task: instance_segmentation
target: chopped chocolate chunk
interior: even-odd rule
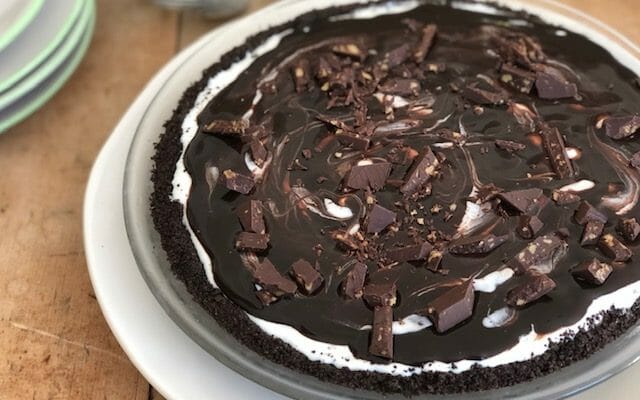
[[[430,147],[427,146],[413,163],[406,176],[404,184],[401,186],[400,191],[407,196],[417,192],[431,179],[436,175],[440,163]]]
[[[228,189],[245,195],[251,192],[255,185],[253,178],[236,172],[230,169],[226,169],[221,177],[224,181],[225,185]]]
[[[499,139],[495,141],[495,146],[500,149],[508,152],[511,153],[517,152],[526,149],[526,145],[516,142],[508,140],[501,140]]]
[[[631,166],[636,169],[640,170],[640,151],[634,153],[630,159],[629,164]]]
[[[620,219],[617,226],[617,230],[620,235],[628,242],[632,242],[636,240],[640,234],[640,225],[634,216],[634,218]]]
[[[567,98],[573,98],[577,96],[577,86],[573,83],[568,81],[559,70],[545,65],[542,70],[538,71],[536,75],[535,85],[539,96],[542,99],[553,100]]]
[[[203,133],[219,134],[225,136],[237,136],[239,137],[244,134],[247,127],[247,122],[241,119],[239,120],[214,120],[206,124],[202,129]]]
[[[492,38],[496,46],[496,50],[504,61],[516,64],[525,68],[530,69],[536,64],[545,61],[546,57],[540,44],[534,39],[523,33],[502,29],[498,29]]]
[[[422,34],[420,41],[414,52],[414,59],[417,63],[421,63],[426,57],[433,44],[435,37],[437,33],[437,26],[433,24],[429,24],[422,28],[421,34]]]
[[[599,211],[588,202],[583,199],[574,214],[574,218],[577,223],[581,225],[585,224],[591,220],[596,220],[606,224],[607,220],[607,217]]]
[[[470,279],[464,283],[450,289],[429,303],[426,309],[426,313],[432,321],[437,332],[444,333],[472,316],[475,298],[474,290],[472,280]]]
[[[363,287],[368,268],[365,264],[356,261],[351,270],[347,274],[345,278],[342,282],[340,286],[340,290],[343,296],[348,299],[358,299],[362,297],[363,291]]]
[[[543,222],[536,216],[526,215],[521,215],[518,222],[517,233],[524,239],[531,239],[537,236],[537,235],[544,226]]]
[[[442,261],[444,257],[444,252],[440,245],[438,245],[432,249],[427,259],[427,264],[426,268],[433,272],[441,272],[441,267]]]
[[[291,276],[297,283],[300,289],[304,294],[309,295],[317,291],[322,284],[324,280],[321,274],[307,261],[303,259],[300,259],[293,263],[289,273]]]
[[[395,306],[397,299],[397,290],[395,282],[388,282],[386,283],[368,283],[363,289],[363,299],[370,307],[387,306]]]
[[[417,261],[426,259],[432,249],[432,245],[428,242],[424,242],[416,245],[410,245],[399,247],[390,248],[386,252],[386,257],[391,261],[396,262]]]
[[[344,230],[338,230],[331,232],[331,237],[338,242],[338,244],[348,250],[357,250],[359,247],[358,243],[353,236],[349,234]]]
[[[260,251],[268,249],[269,237],[267,234],[263,234],[250,232],[240,232],[236,239],[235,246],[238,250],[245,251]]]
[[[567,178],[574,174],[573,166],[566,152],[564,139],[556,127],[543,126],[540,133],[542,137],[543,146],[550,162],[553,170],[561,180]]]
[[[392,307],[388,306],[380,306],[374,308],[373,319],[369,349],[369,353],[373,355],[388,359],[393,359],[393,339],[394,339],[392,331],[393,319],[393,314]]]
[[[513,258],[507,264],[518,273],[522,274],[532,269],[537,269],[539,265],[556,258],[565,251],[568,245],[565,241],[555,234],[548,234],[537,238],[530,243]],[[553,268],[552,264],[549,268]]]
[[[241,140],[245,143],[250,143],[256,140],[260,140],[265,138],[270,135],[271,132],[262,124],[258,125],[253,125],[246,128],[244,133],[241,137]]]
[[[497,196],[503,204],[507,204],[511,208],[517,212],[522,214],[529,213],[536,209],[539,202],[542,201],[543,193],[542,189],[533,188],[531,189],[526,189],[499,193]]]
[[[536,80],[536,75],[529,71],[520,68],[511,64],[502,64],[500,71],[500,81],[522,93],[526,94],[530,93]]]
[[[484,89],[480,88],[477,82],[472,82],[463,88],[462,94],[465,98],[477,104],[484,105],[498,105],[503,104],[507,100],[504,93],[491,91]]]
[[[481,237],[473,237],[464,239],[453,243],[448,249],[449,253],[456,255],[482,255],[490,252],[507,241],[507,236],[496,236],[493,234],[489,234]]]
[[[592,260],[584,261],[572,269],[571,272],[574,278],[578,281],[582,281],[594,285],[602,285],[613,271],[613,269],[611,265],[600,261],[594,257]]]
[[[626,262],[631,258],[633,254],[631,250],[610,233],[602,235],[598,242],[598,246],[602,253],[613,260],[615,262]]]
[[[253,140],[250,145],[251,157],[255,163],[258,167],[262,167],[267,157],[267,151],[265,147],[260,140]]]
[[[295,294],[297,287],[295,283],[289,279],[283,276],[267,258],[264,258],[262,262],[260,263],[251,271],[255,281],[259,285],[265,290],[278,297],[287,296]]]
[[[369,147],[370,141],[369,139],[356,134],[344,133],[339,133],[335,136],[342,145],[348,146],[355,150],[365,151]]]
[[[385,69],[389,69],[393,68],[402,64],[409,58],[410,54],[410,45],[406,43],[392,50],[385,54],[383,62]]]
[[[391,164],[387,162],[373,162],[375,163],[360,165],[354,165],[351,169],[346,177],[345,182],[346,186],[352,189],[367,189],[369,188],[374,191],[382,189],[391,171]]]
[[[618,140],[633,136],[640,127],[640,116],[631,115],[633,116],[615,117],[610,117],[605,120],[606,135],[611,138]]]
[[[350,57],[355,59],[361,61],[365,59],[367,55],[366,51],[358,44],[354,43],[343,43],[341,44],[337,44],[332,47],[332,51],[338,55]]]
[[[597,220],[593,219],[588,221],[584,226],[584,228],[580,242],[581,246],[587,246],[596,245],[604,229],[604,222]]]
[[[542,274],[528,275],[526,282],[512,289],[507,293],[505,301],[508,305],[516,307],[521,307],[541,298],[552,291],[556,287],[556,283],[546,275]]]
[[[393,78],[387,80],[379,86],[380,91],[387,94],[403,96],[417,96],[421,91],[421,87],[420,82],[414,79],[407,79]]]
[[[396,217],[396,213],[376,204],[371,208],[368,218],[367,223],[367,233],[379,233],[395,221]]]
[[[577,202],[581,200],[580,196],[571,192],[565,191],[554,190],[552,194],[552,199],[559,205],[563,205],[572,204]]]
[[[298,59],[294,64],[292,68],[292,74],[295,86],[295,91],[299,93],[306,90],[311,80],[310,76],[309,61],[306,59]]]
[[[265,290],[259,290],[256,292],[256,296],[261,302],[264,306],[267,306],[277,301],[278,297],[269,292]]]
[[[243,203],[236,208],[236,214],[245,232],[251,232],[259,234],[264,234],[266,231],[263,214],[263,206],[261,200],[250,200]]]

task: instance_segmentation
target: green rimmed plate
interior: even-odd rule
[[[31,22],[39,12],[43,5],[45,0],[3,0],[0,4],[0,51],[10,44]]]

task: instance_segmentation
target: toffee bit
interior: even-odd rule
[[[552,198],[554,202],[559,205],[566,205],[576,203],[581,200],[580,196],[571,192],[565,191],[554,190],[552,194]]]
[[[342,44],[337,44],[332,47],[332,51],[337,55],[350,57],[360,61],[362,61],[366,58],[367,54],[365,50],[359,45],[355,43],[344,43]]]
[[[214,120],[206,124],[201,130],[205,133],[214,134],[218,134],[224,136],[235,136],[239,137],[244,134],[248,126],[245,120],[240,119],[238,120]]]
[[[309,61],[306,59],[300,59],[293,65],[292,70],[292,74],[295,86],[296,92],[300,93],[306,90],[310,83],[310,74]]]

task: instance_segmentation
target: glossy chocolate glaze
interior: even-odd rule
[[[438,38],[424,63],[446,63],[446,72],[426,73],[421,86],[435,95],[433,113],[402,134],[403,143],[416,149],[446,141],[425,130],[449,116],[440,126],[467,133],[467,146],[434,149],[446,155],[447,161],[429,196],[418,202],[424,206],[425,226],[413,224],[426,238],[430,227],[454,235],[473,185],[493,184],[506,190],[540,187],[550,198],[552,190],[583,178],[596,182],[596,187],[579,195],[609,217],[605,232],[612,232],[618,218],[612,209],[600,204],[611,188],[638,185],[636,171],[628,168],[618,152],[628,157],[640,148],[634,140],[612,141],[594,127],[594,117],[601,113],[630,114],[637,110],[640,98],[633,74],[614,60],[607,52],[580,35],[556,36],[557,29],[520,14],[502,10],[500,15],[485,15],[434,5],[424,5],[404,14],[384,16],[369,20],[310,21],[285,38],[276,49],[263,56],[211,102],[200,116],[201,125],[214,119],[239,119],[250,107],[258,82],[275,68],[277,93],[264,95],[251,116],[252,125],[270,120],[274,131],[267,146],[273,155],[280,144],[281,153],[273,159],[264,180],[249,197],[228,191],[220,183],[210,192],[204,169],[213,164],[221,171],[230,168],[248,174],[243,157],[247,149],[239,141],[198,133],[186,151],[186,167],[194,180],[187,208],[189,222],[214,262],[214,279],[226,295],[249,313],[266,320],[289,324],[313,339],[350,346],[358,358],[384,361],[368,354],[369,332],[358,328],[372,323],[372,312],[362,300],[344,300],[338,288],[348,269],[344,267],[353,258],[341,251],[328,233],[357,221],[334,222],[297,206],[296,192],[336,199],[343,194],[339,171],[363,157],[348,158],[349,153],[334,139],[308,161],[301,156],[301,149],[314,149],[328,134],[327,126],[317,120],[316,113],[347,118],[353,114],[348,107],[327,108],[327,95],[314,84],[309,92],[296,93],[289,65],[277,65],[296,51],[309,59],[326,52],[336,40],[361,40],[377,53],[364,61],[373,63],[389,50],[420,39],[401,22],[406,18],[439,25]],[[571,220],[577,203],[560,207],[551,202],[539,216],[545,224],[540,236],[566,226],[570,231],[568,252],[549,275],[558,285],[550,294],[518,311],[516,320],[505,328],[485,329],[481,321],[489,312],[505,306],[505,294],[522,281],[516,276],[492,293],[476,293],[473,317],[442,335],[430,329],[394,337],[394,361],[418,365],[430,360],[449,361],[484,358],[509,348],[533,327],[540,334],[574,323],[583,316],[592,299],[640,279],[640,270],[634,261],[616,266],[604,286],[594,287],[577,284],[568,269],[593,257],[607,260],[595,247],[580,247],[581,226]],[[511,100],[537,110],[542,119],[564,133],[567,145],[581,149],[581,158],[572,162],[577,176],[562,180],[554,179],[543,149],[530,141],[530,128],[519,123],[507,105],[485,107],[480,116],[448,85],[461,77],[469,79],[481,74],[497,79],[497,59],[491,54],[490,27],[509,25],[512,19],[527,20],[527,26],[509,27],[538,39],[549,58],[566,65],[577,75],[580,100],[547,101],[510,91]],[[233,242],[241,227],[233,209],[250,197],[274,206],[264,211],[271,248],[264,253],[283,274],[300,257],[317,264],[326,282],[318,294],[281,300],[264,308],[256,296],[253,280]],[[421,262],[397,265],[388,272],[398,281],[398,304],[393,310],[395,320],[420,311],[455,282],[499,269],[530,242],[515,235],[518,217],[501,218],[497,232],[510,235],[508,242],[482,258],[446,255],[442,263],[448,274],[430,272]],[[397,188],[389,184],[375,195],[380,205],[397,212],[400,220],[408,214],[393,204],[402,198]],[[512,155],[493,146],[496,138],[526,143],[526,149]],[[457,206],[449,222],[443,221],[443,212],[433,216],[428,210],[435,204]],[[369,157],[386,156],[397,136],[374,139],[383,145]],[[376,99],[369,99],[369,114],[375,121],[385,121],[384,112]],[[389,246],[407,239],[401,228],[400,233],[386,233],[378,242]],[[347,204],[356,212],[362,201],[362,190],[348,195]],[[410,165],[394,165],[391,178],[401,179]],[[297,158],[309,169],[305,171],[286,169]],[[408,118],[402,110],[396,110],[396,122]],[[320,244],[325,249],[319,257],[313,247]],[[640,216],[635,207],[624,216]],[[371,274],[378,266],[373,262],[367,262]],[[317,184],[320,175],[328,180]]]

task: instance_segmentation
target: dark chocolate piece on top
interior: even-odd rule
[[[410,195],[418,191],[437,174],[437,171],[440,163],[430,147],[426,146],[416,160],[415,159],[405,178],[405,181],[399,190],[406,195]]]
[[[367,265],[359,262],[356,262],[343,280],[340,286],[340,291],[345,298],[353,300],[362,297],[363,291],[363,287],[368,270]]]
[[[359,246],[358,242],[354,239],[353,235],[351,235],[344,230],[340,229],[331,232],[331,238],[337,241],[340,246],[347,250],[358,250]]]
[[[607,217],[600,212],[587,201],[583,199],[574,214],[574,218],[577,223],[582,225],[586,224],[589,220],[596,220],[605,223],[607,222]]]
[[[546,275],[542,274],[528,275],[527,281],[518,286],[515,287],[507,293],[505,300],[508,305],[516,307],[521,307],[539,299],[550,292],[556,287],[556,283]]]
[[[350,147],[355,150],[365,151],[369,147],[370,143],[370,139],[361,136],[357,134],[351,133],[336,133],[336,138],[342,145]]]
[[[526,94],[530,93],[536,80],[536,75],[529,71],[520,68],[511,64],[506,64],[506,63],[501,66],[500,73],[500,81],[522,93]]]
[[[389,248],[386,252],[386,258],[391,261],[395,262],[418,261],[426,259],[432,249],[432,245],[428,242],[422,242],[424,243],[413,245],[407,245],[400,247],[395,247]]]
[[[382,189],[391,171],[391,164],[387,162],[373,162],[375,163],[360,165],[353,165],[345,179],[345,185],[352,189],[365,189],[369,188],[374,191]]]
[[[370,307],[387,306],[395,306],[397,299],[397,290],[395,282],[377,283],[369,282],[363,289],[363,299]]]
[[[262,251],[268,248],[269,241],[269,237],[267,234],[263,234],[250,232],[240,232],[236,239],[235,246],[238,250],[243,251]]]
[[[433,44],[435,37],[437,33],[437,26],[433,24],[429,24],[422,28],[421,34],[422,34],[420,41],[416,48],[414,52],[414,58],[415,62],[420,63],[425,59],[427,55]]]
[[[332,46],[332,50],[335,54],[348,57],[353,58],[360,61],[364,60],[366,58],[367,54],[366,50],[362,48],[359,44],[351,42],[352,43],[342,43]]]
[[[393,311],[391,306],[375,306],[373,314],[373,320],[371,334],[370,338],[369,353],[386,359],[393,359],[393,339],[394,339],[392,330],[393,322]]]
[[[303,293],[307,295],[313,294],[315,292],[320,288],[324,280],[322,276],[307,260],[300,259],[293,263],[289,273],[296,282]]]
[[[544,226],[543,222],[536,216],[526,215],[519,216],[517,231],[518,235],[524,239],[531,239],[537,236],[537,235]]]
[[[383,83],[379,85],[379,90],[384,93],[387,94],[403,96],[416,96],[420,94],[421,90],[421,86],[419,81],[414,79],[390,78]]]
[[[225,136],[235,136],[239,137],[244,134],[248,126],[246,122],[242,119],[237,120],[214,120],[206,124],[202,128],[203,133],[217,134]]]
[[[378,233],[382,231],[395,221],[396,217],[396,212],[391,211],[386,208],[379,205],[375,204],[371,209],[368,216],[367,223],[367,233]]]
[[[482,105],[499,105],[505,103],[506,97],[504,93],[487,90],[480,87],[477,82],[473,82],[468,84],[463,88],[462,95],[467,99],[477,104]]]
[[[309,61],[306,59],[298,59],[294,64],[292,68],[292,74],[295,86],[296,92],[300,93],[306,90],[311,81],[310,72]]]
[[[474,304],[475,296],[472,280],[468,281],[450,289],[429,303],[426,309],[426,315],[430,317],[437,332],[444,333],[472,316]]]
[[[628,242],[632,242],[636,240],[640,234],[640,224],[635,217],[632,218],[627,218],[618,220],[617,230],[620,235]]]
[[[631,258],[633,254],[631,250],[610,233],[608,233],[601,236],[600,240],[598,242],[598,246],[602,253],[613,260],[615,262],[626,262]]]
[[[383,68],[387,70],[393,68],[402,64],[409,58],[411,50],[409,44],[405,43],[396,48],[391,50],[385,54],[383,61]]]
[[[577,202],[581,200],[580,196],[571,192],[565,191],[554,190],[552,194],[552,199],[559,205],[563,205],[572,204]]]
[[[606,135],[611,138],[618,140],[630,137],[635,134],[640,127],[640,116],[632,115],[631,116],[615,117],[610,117],[605,120]]]
[[[526,145],[514,141],[497,139],[499,140],[495,140],[495,146],[500,149],[508,152],[511,153],[517,152],[526,149]]]
[[[253,140],[250,144],[251,157],[255,163],[258,167],[262,167],[267,158],[267,151],[265,147],[260,140]]]
[[[448,247],[449,253],[456,255],[482,255],[490,252],[507,241],[507,236],[496,236],[493,234],[488,234],[480,237],[470,237],[454,243]]]
[[[235,212],[239,219],[244,231],[256,233],[260,234],[264,234],[266,231],[263,214],[262,201],[258,200],[248,200],[237,207]]]
[[[516,211],[521,214],[530,213],[535,206],[537,202],[539,202],[543,195],[543,189],[533,188],[531,189],[527,189],[504,192],[497,194],[498,198]]]
[[[578,281],[583,281],[595,285],[602,285],[613,271],[613,269],[611,265],[600,261],[594,257],[593,259],[582,262],[571,270],[573,277]]]
[[[544,99],[553,100],[567,98],[573,98],[577,96],[578,92],[575,83],[569,82],[560,71],[552,67],[544,66],[541,71],[537,71],[535,84],[539,98]]]
[[[583,246],[587,246],[596,245],[604,229],[604,222],[597,220],[593,219],[588,221],[584,226],[584,229],[581,237],[580,244]]]
[[[265,290],[260,290],[256,291],[256,296],[261,302],[264,306],[267,306],[277,301],[278,297],[269,292]]]
[[[225,186],[230,190],[243,194],[248,194],[251,192],[255,185],[253,178],[239,173],[234,171],[230,169],[226,169],[223,173],[221,177],[224,181]]]
[[[565,240],[562,239],[556,234],[551,233],[537,238],[531,242],[511,259],[508,264],[517,274],[523,274],[539,265],[540,264],[553,259],[564,252],[568,246]]]
[[[553,170],[560,179],[564,179],[570,177],[574,174],[574,169],[571,161],[566,152],[564,139],[557,127],[543,126],[540,132],[544,148]]]
[[[297,285],[292,281],[283,276],[267,258],[264,258],[262,262],[257,264],[255,268],[251,270],[253,276],[256,283],[260,285],[263,289],[278,297],[294,295],[297,289]]]

